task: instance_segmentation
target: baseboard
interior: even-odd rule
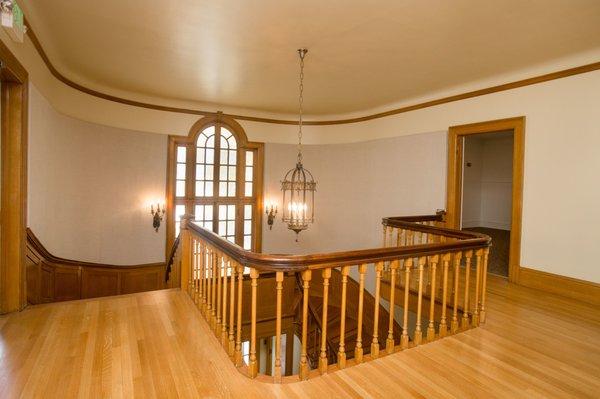
[[[600,305],[600,284],[592,282],[554,274],[542,271],[521,267],[519,273],[519,284],[529,287],[557,294],[591,304],[596,305]]]

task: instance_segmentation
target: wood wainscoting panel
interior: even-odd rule
[[[87,268],[82,271],[81,286],[81,298],[91,298],[115,295],[119,295],[120,291],[119,270],[107,270],[92,268]]]
[[[164,266],[160,265],[153,268],[150,267],[143,270],[129,271],[121,272],[120,291],[121,294],[127,294],[155,290],[162,288],[164,277]]]
[[[592,282],[559,275],[533,269],[521,267],[519,279],[519,284],[529,287],[557,294],[594,305],[600,305],[600,284]]]
[[[29,304],[35,304],[83,299],[141,292],[166,288],[165,278],[166,268],[165,263],[157,263],[138,265],[112,265],[83,262],[61,258],[51,255],[28,228],[27,233],[27,254],[26,258],[27,300]]]
[[[58,266],[54,268],[54,296],[53,301],[65,301],[79,299],[81,298],[81,286],[80,282],[81,272],[81,268],[70,266]]]

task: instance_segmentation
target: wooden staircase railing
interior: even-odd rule
[[[301,380],[412,347],[477,326],[485,321],[485,296],[487,261],[491,239],[481,234],[443,228],[443,214],[418,216],[383,218],[383,247],[363,250],[307,255],[272,255],[250,252],[191,222],[191,214],[182,218],[181,242],[175,255],[175,262],[179,264],[181,287],[190,295],[221,341],[235,365],[250,377],[281,383],[291,377],[282,377],[282,359],[281,346],[284,280],[284,276],[296,273],[301,281],[298,329],[301,344],[298,376]],[[264,332],[256,331],[261,325],[256,316],[265,312],[265,306],[273,310],[275,343],[272,376],[259,375],[257,341]],[[319,365],[309,359],[309,331],[314,331],[312,348],[319,346]],[[248,348],[247,355],[242,353],[243,320],[249,320]],[[260,276],[275,273],[275,285],[265,286]],[[339,329],[333,332],[328,328],[330,317],[339,318]],[[315,313],[320,317],[316,326],[309,330],[309,317],[314,325]],[[328,336],[335,337],[336,346],[329,345]],[[381,295],[387,285],[386,302]],[[249,284],[244,284],[244,275],[249,275]],[[396,321],[396,311],[403,311]],[[337,364],[330,364],[335,357]],[[411,311],[416,317],[409,318]],[[466,265],[462,272],[461,263]]]

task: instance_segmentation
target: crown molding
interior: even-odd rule
[[[328,120],[303,121],[303,125],[319,126],[348,124],[368,121],[453,102],[485,95],[509,90],[594,71],[600,70],[600,61],[593,63],[507,83],[436,99],[363,116]],[[203,116],[216,116],[218,112],[208,111],[196,109],[167,106],[131,100],[94,90],[77,83],[68,78],[55,68],[42,46],[29,22],[26,19],[27,34],[38,53],[53,76],[66,85],[84,93],[106,100],[127,105],[160,111]],[[221,115],[238,120],[263,123],[286,125],[297,125],[299,121],[243,115],[222,113]]]

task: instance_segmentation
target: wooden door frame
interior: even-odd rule
[[[524,150],[525,116],[489,121],[449,127],[448,135],[448,164],[447,187],[447,225],[452,228],[460,228],[462,205],[462,195],[463,143],[466,136],[477,134],[498,132],[509,130],[513,130],[513,168],[511,225],[508,280],[517,284],[519,280],[520,264],[522,215],[523,180],[524,164]]]
[[[27,204],[27,159],[28,137],[28,73],[4,43],[0,40],[0,75],[2,82],[1,94],[2,98],[1,105],[1,167],[2,179],[1,208],[0,283],[0,313],[4,313],[21,310],[26,304],[25,268],[26,246]]]

